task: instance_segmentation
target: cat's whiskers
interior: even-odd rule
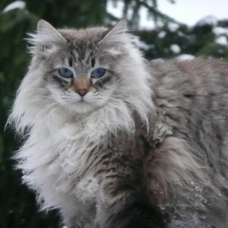
[[[113,97],[108,97],[110,98],[106,99],[99,98],[99,100],[103,102],[102,106],[106,105],[110,107],[112,107],[116,109],[119,109],[119,104],[118,99],[116,99]]]

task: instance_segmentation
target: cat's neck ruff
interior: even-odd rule
[[[127,132],[131,136],[134,132],[135,125],[134,124],[133,114],[126,103],[120,100],[113,104],[107,105],[82,118],[77,119],[63,114],[64,112],[56,113],[57,109],[50,112],[46,112],[46,117],[36,121],[32,127],[28,138],[24,145],[16,156],[19,161],[18,168],[22,169],[24,174],[23,179],[30,187],[38,192],[39,200],[42,201],[45,199],[44,208],[57,207],[61,204],[59,194],[70,195],[75,191],[75,180],[81,178],[85,173],[89,165],[87,161],[91,153],[95,153],[100,144],[106,146],[109,136],[118,134],[119,130]],[[55,189],[55,192],[50,192],[50,189]]]

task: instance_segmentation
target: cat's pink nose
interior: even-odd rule
[[[86,89],[79,89],[76,91],[81,97],[85,96],[85,94],[89,91]]]

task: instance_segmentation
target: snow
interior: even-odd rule
[[[218,21],[219,20],[215,17],[210,15],[211,16],[207,16],[203,18],[196,23],[196,26],[200,26],[209,25],[213,26],[213,27],[217,25]]]
[[[180,45],[175,44],[171,44],[173,45],[170,45],[170,49],[173,53],[177,54],[180,53],[181,49],[179,46]]]
[[[147,50],[151,48],[154,48],[154,45],[152,44],[149,45],[141,41],[140,40],[138,36],[134,36],[132,40],[133,43],[139,48],[143,50]]]
[[[217,36],[223,35],[227,35],[228,37],[228,29],[221,27],[214,27],[212,31],[213,31],[213,33]]]
[[[227,46],[228,44],[226,36],[219,36],[221,37],[217,37],[215,40],[215,44],[216,42],[217,44]]]
[[[191,60],[195,58],[195,56],[188,54],[182,54],[178,56],[175,58],[179,61],[182,61]]]
[[[151,60],[150,63],[154,65],[159,65],[165,63],[165,60],[161,58],[156,58],[158,59]]]
[[[179,22],[187,24],[189,26],[194,26],[198,20],[199,25],[204,24],[212,24],[213,26],[217,25],[217,19],[221,20],[227,18],[228,18],[227,10],[228,4],[228,0],[218,0],[214,1],[202,0],[175,0],[175,4],[171,4],[169,0],[160,0],[158,4],[158,10],[174,19]],[[124,5],[122,1],[116,0],[117,1],[109,0],[107,2],[107,11],[113,15],[118,18],[124,18],[129,19],[130,12],[128,12],[128,15],[123,15],[123,9]],[[148,20],[148,10],[144,7],[142,7],[139,12],[140,16],[139,27],[141,29],[151,29],[162,26],[157,25],[162,21],[158,20],[156,25],[150,17]],[[204,17],[207,15],[215,15],[213,16]],[[199,19],[204,18],[201,20]]]
[[[227,10],[228,6],[228,1],[226,0],[175,0],[175,4],[171,4],[170,1],[166,0],[159,0],[158,3],[158,8],[162,13],[166,14],[172,18],[179,22],[184,23],[191,27],[195,25],[200,19],[208,15],[213,15],[220,20],[227,18],[228,18]]]
[[[111,14],[115,17],[120,19],[123,18],[130,19],[133,13],[133,11],[130,7],[128,10],[127,15],[123,15],[124,3],[125,2],[119,1],[114,1],[108,0],[106,10],[107,8],[107,12]],[[148,20],[148,11],[145,7],[141,7],[139,11],[140,16],[139,27],[140,30],[149,30],[155,27],[155,24],[153,20],[151,19]]]
[[[158,38],[164,38],[166,36],[166,32],[164,31],[162,31],[158,33]]]
[[[179,28],[179,25],[175,23],[168,23],[168,27],[169,31],[174,32]]]
[[[184,37],[182,36],[186,36],[180,31],[178,31],[178,35]]]
[[[3,9],[3,13],[7,13],[9,11],[16,9],[24,9],[26,7],[26,3],[23,1],[17,1],[13,2],[8,5]]]
[[[108,1],[107,4],[107,12],[111,13],[114,16],[118,18],[122,18],[122,12],[124,7],[124,3],[120,1],[115,2],[111,1]]]
[[[139,27],[140,30],[150,30],[155,27],[155,22],[151,19],[152,18],[148,19],[148,11],[145,7],[141,7],[143,8],[140,8],[139,13],[140,16]]]

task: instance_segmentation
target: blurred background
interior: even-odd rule
[[[198,56],[224,58],[228,57],[227,39],[228,35],[228,15],[227,8],[228,4],[227,0],[190,0],[86,0],[54,0],[38,1],[32,0],[20,1],[0,0],[0,127],[0,228],[56,228],[61,227],[60,220],[56,211],[48,212],[40,212],[35,200],[35,194],[21,183],[21,172],[14,169],[15,163],[11,158],[13,151],[17,150],[20,144],[20,140],[14,136],[14,133],[10,129],[4,130],[4,126],[18,86],[21,80],[25,74],[30,60],[30,56],[27,52],[25,39],[26,33],[35,31],[37,22],[40,18],[45,19],[55,27],[60,28],[65,26],[78,28],[83,27],[99,25],[104,25],[109,26],[113,25],[121,18],[126,18],[131,32],[136,35],[134,42],[144,53],[146,58],[150,60],[160,58],[177,58],[181,61]]]

